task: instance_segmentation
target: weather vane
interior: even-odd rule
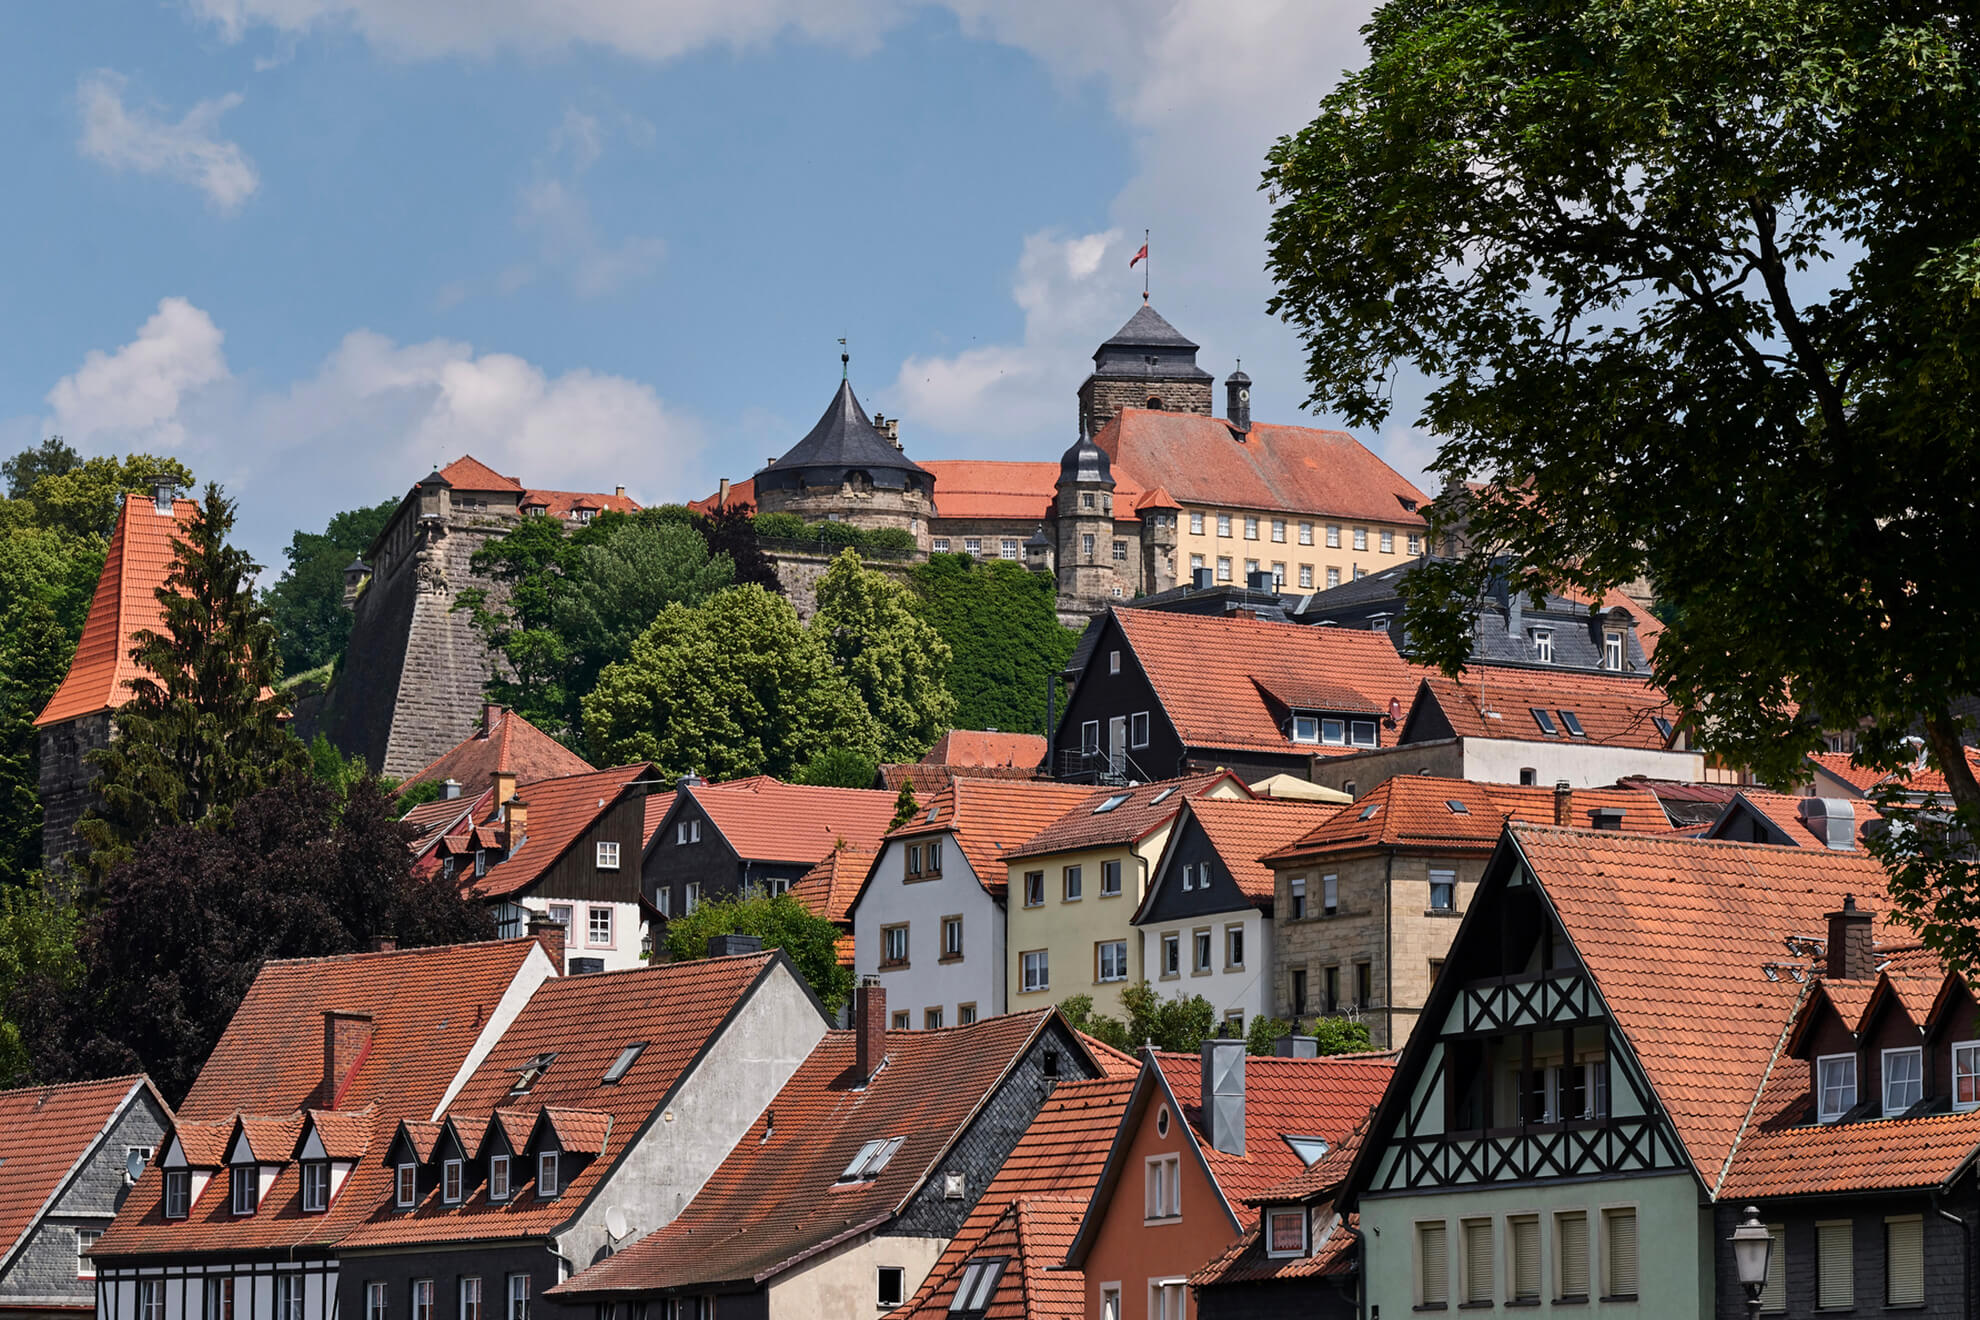
[[[847,338],[841,337],[836,340],[841,347],[842,381],[847,380],[849,373],[849,354],[846,350]]]

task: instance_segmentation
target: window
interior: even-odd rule
[[[1101,887],[1100,893],[1104,897],[1119,896],[1122,891],[1122,863],[1118,859],[1102,862]]]
[[[1570,737],[1584,739],[1587,735],[1576,714],[1573,710],[1563,708],[1559,710],[1562,726]]]
[[[684,897],[683,910],[684,914],[692,914],[700,906],[700,898],[701,884],[697,881],[690,881],[684,887]]]
[[[1028,907],[1042,906],[1044,902],[1044,871],[1027,871],[1024,880],[1024,905]]]
[[[1148,1157],[1145,1162],[1144,1193],[1145,1220],[1164,1220],[1180,1218],[1180,1160],[1178,1155]]]
[[[1002,538],[1000,544],[1000,555],[1002,559],[1014,561],[1020,558],[1019,543],[1016,538]]]
[[[1129,718],[1129,740],[1131,748],[1142,749],[1148,747],[1150,739],[1150,719],[1149,712],[1133,712]]]
[[[1834,1122],[1856,1105],[1856,1058],[1852,1053],[1818,1057],[1817,1064],[1818,1122]]]
[[[1550,714],[1547,710],[1540,708],[1529,708],[1531,715],[1540,731],[1547,736],[1555,736],[1558,731]]]
[[[1542,1282],[1540,1221],[1537,1215],[1510,1216],[1507,1221],[1510,1259],[1509,1300],[1516,1302],[1537,1303],[1540,1299]]]
[[[1773,1244],[1769,1255],[1767,1279],[1761,1291],[1761,1312],[1783,1312],[1787,1309],[1785,1281],[1787,1248],[1784,1224],[1769,1224],[1768,1229]]]
[[[904,1143],[905,1137],[871,1139],[861,1146],[839,1177],[838,1182],[868,1181],[876,1178]]]
[[[89,1254],[101,1236],[103,1230],[92,1228],[77,1228],[75,1232],[76,1250],[76,1273],[78,1279],[93,1279],[96,1275],[95,1265]]]
[[[1531,631],[1536,663],[1553,664],[1555,659],[1552,629],[1536,628]]]
[[[1924,1252],[1922,1215],[1890,1217],[1885,1222],[1886,1306],[1921,1306],[1924,1301]]]
[[[1281,1207],[1268,1210],[1266,1216],[1266,1246],[1268,1255],[1276,1257],[1304,1256],[1306,1249],[1305,1239],[1306,1213],[1301,1207]]]
[[[906,849],[906,875],[911,876],[918,876],[922,871],[921,855],[921,847],[917,844],[909,844]]]
[[[1225,931],[1226,939],[1226,955],[1225,964],[1226,970],[1243,969],[1245,956],[1244,937],[1244,929],[1242,924],[1227,926]]]
[[[876,1272],[876,1305],[883,1308],[896,1308],[904,1302],[905,1269],[898,1266],[878,1266]]]
[[[1853,1235],[1851,1221],[1819,1222],[1816,1227],[1817,1263],[1817,1309],[1853,1309],[1855,1305],[1853,1278]]]
[[[482,1282],[479,1276],[465,1276],[460,1281],[460,1295],[459,1320],[482,1320]]]
[[[1115,540],[1112,545],[1112,558],[1115,563],[1125,563],[1128,557],[1127,550],[1127,543],[1123,540]]]
[[[1328,589],[1337,588],[1341,583],[1341,576],[1339,567],[1328,567],[1325,572],[1325,584]]]
[[[1449,1284],[1448,1233],[1446,1223],[1440,1222],[1420,1222],[1416,1227],[1416,1289],[1420,1306],[1442,1308],[1449,1305]]]
[[[1980,1107],[1980,1040],[1954,1043],[1952,1048],[1953,1108],[1964,1110]]]
[[[400,1208],[410,1208],[416,1204],[417,1196],[417,1170],[415,1164],[403,1163],[397,1166],[395,1184],[395,1205]]]
[[[1195,865],[1190,863],[1185,863],[1182,869],[1182,887],[1185,892],[1195,888]]]
[[[1196,570],[1202,570],[1205,566],[1204,556],[1200,554],[1191,554],[1190,559],[1190,567],[1192,571],[1192,584],[1194,579],[1193,576]]]
[[[671,900],[672,890],[671,886],[662,886],[657,889],[654,896],[657,901],[657,908],[660,915],[664,918],[671,917]]]
[[[1328,966],[1323,969],[1323,1005],[1325,1013],[1332,1014],[1338,1011],[1339,1001],[1339,966]]]
[[[1382,553],[1394,553],[1394,533],[1390,530],[1382,530],[1379,534],[1379,548]]]
[[[1311,589],[1314,584],[1313,566],[1309,564],[1300,564],[1298,570],[1298,586],[1303,589]]]
[[[1260,561],[1253,558],[1247,558],[1245,562],[1246,584],[1250,585],[1252,577],[1260,571]]]
[[[1367,962],[1357,962],[1354,966],[1356,1000],[1354,1005],[1362,1010],[1372,1006],[1372,965]]]
[[[1120,674],[1121,662],[1121,652],[1117,649],[1111,649],[1108,655],[1108,674],[1115,675]]]
[[[510,1156],[498,1154],[491,1156],[489,1174],[489,1200],[494,1201],[506,1201],[511,1195],[510,1174]]]
[[[982,542],[980,537],[965,537],[964,542],[964,552],[972,556],[980,556],[982,551]],[[1087,538],[1090,546],[1091,537]]]
[[[434,1283],[431,1279],[414,1280],[412,1287],[412,1312],[413,1320],[432,1320],[434,1308]]]
[[[1259,519],[1254,516],[1247,516],[1244,521],[1244,539],[1255,541],[1259,539]]]
[[[1455,910],[1455,892],[1456,876],[1454,870],[1432,868],[1429,873],[1430,906],[1433,911],[1451,912]]]
[[[145,1279],[138,1282],[138,1320],[164,1320],[163,1279]]]
[[[1623,634],[1619,631],[1610,630],[1604,633],[1604,645],[1603,668],[1620,671],[1624,666],[1624,655]]]
[[[1221,538],[1229,538],[1232,534],[1232,520],[1230,514],[1218,514],[1217,519],[1217,535]]]
[[[619,844],[614,841],[598,841],[595,850],[596,855],[595,863],[598,870],[620,870],[620,859]]]
[[[1340,525],[1330,523],[1325,526],[1325,547],[1330,548],[1341,548],[1341,530]]]
[[[943,1027],[943,1009],[939,1006],[924,1008],[924,1030],[937,1030]]]
[[[1048,952],[1044,950],[1034,950],[1021,953],[1021,983],[1023,992],[1041,992],[1049,989],[1049,971]]]
[[[1062,893],[1063,901],[1070,902],[1082,900],[1083,894],[1082,867],[1075,865],[1062,868]]]
[[[231,1174],[232,1212],[237,1215],[252,1215],[258,1207],[259,1188],[258,1167],[251,1165],[233,1167]]]
[[[1433,986],[1440,980],[1445,964],[1446,959],[1429,959],[1428,964],[1429,983]]]
[[[1190,522],[1189,530],[1192,534],[1199,535],[1204,534],[1205,527],[1204,516],[1203,512],[1191,512],[1189,516]]]
[[[330,1192],[330,1170],[327,1162],[311,1160],[301,1164],[301,1193],[302,1209],[306,1212],[318,1212],[327,1209]]]
[[[274,1320],[303,1320],[303,1301],[300,1277],[294,1274],[282,1274],[274,1278]]]
[[[962,1026],[973,1025],[977,1020],[977,1009],[974,1002],[958,1004],[958,1024]]]
[[[1278,589],[1283,589],[1286,583],[1286,564],[1281,561],[1274,561],[1271,566],[1273,578],[1273,588]]]
[[[1322,897],[1323,915],[1334,916],[1339,910],[1338,876],[1330,874],[1322,877]]]
[[[1119,1285],[1102,1285],[1100,1291],[1101,1299],[1100,1320],[1121,1320],[1121,1291]]]
[[[1556,1298],[1563,1301],[1586,1300],[1589,1289],[1589,1250],[1587,1213],[1582,1211],[1560,1212],[1554,1215],[1556,1263]]]
[[[891,1029],[903,1031],[911,1030],[911,1016],[908,1010],[894,1011],[890,1016],[890,1023]]]
[[[960,915],[942,918],[942,959],[958,959],[963,957],[963,919]]]
[[[1637,1218],[1635,1208],[1617,1208],[1603,1210],[1604,1242],[1604,1298],[1633,1298],[1639,1293]]]
[[[515,1273],[507,1276],[507,1311],[506,1320],[530,1320],[531,1300],[531,1279],[527,1273]]]
[[[1372,747],[1378,745],[1377,726],[1374,720],[1350,720],[1349,741],[1353,746]]]
[[[550,1199],[556,1197],[560,1191],[559,1153],[555,1151],[540,1152],[537,1158],[537,1181],[536,1192],[539,1199]]]
[[[1307,916],[1306,897],[1306,879],[1302,877],[1294,877],[1289,880],[1290,916],[1294,919],[1300,919]]]
[[[387,1284],[382,1281],[371,1281],[366,1284],[365,1301],[365,1320],[388,1320],[388,1297]]]
[[[190,1195],[190,1172],[185,1170],[171,1170],[164,1175],[164,1213],[166,1218],[185,1218],[189,1215]]]
[[[1364,527],[1355,527],[1353,531],[1352,548],[1358,551],[1366,551],[1368,547],[1368,529]]]
[[[882,941],[881,966],[905,966],[909,959],[909,927],[905,924],[884,926],[881,931]]]
[[[601,1084],[615,1084],[622,1080],[647,1046],[646,1041],[636,1041],[624,1045],[601,1076]]]
[[[1461,1239],[1463,1254],[1461,1278],[1465,1303],[1490,1305],[1495,1300],[1493,1222],[1489,1219],[1464,1220],[1461,1225]]]
[[[1331,745],[1345,745],[1347,741],[1347,729],[1346,722],[1340,719],[1322,718],[1321,723],[1320,742]]]
[[[1097,946],[1097,981],[1104,983],[1125,981],[1127,977],[1127,946],[1124,940],[1102,941]]]
[[[613,909],[608,905],[590,905],[587,911],[587,943],[594,947],[609,947],[613,941]]]
[[[1212,970],[1213,953],[1211,932],[1206,929],[1193,932],[1193,973],[1206,973]]]
[[[926,844],[923,849],[923,873],[929,875],[939,875],[942,867],[942,842],[938,839]]]
[[[449,1203],[457,1203],[462,1199],[463,1187],[463,1163],[459,1160],[448,1160],[443,1162],[442,1190],[443,1200]]]
[[[966,1263],[948,1310],[957,1313],[980,1312],[988,1308],[1006,1261],[1000,1258],[985,1260],[971,1260]]]
[[[932,543],[932,550],[937,553],[950,553],[951,545],[950,538],[944,537],[934,537]]]
[[[1306,743],[1317,743],[1320,739],[1318,717],[1307,715],[1294,715],[1292,719],[1292,728],[1291,737],[1292,741]]]
[[[1406,545],[1407,553],[1412,556],[1419,555],[1423,552],[1423,539],[1421,535],[1416,533],[1410,533],[1406,539]]]
[[[1230,583],[1232,576],[1232,562],[1230,556],[1218,556],[1216,567],[1216,581]]]
[[[1098,753],[1100,748],[1099,723],[1096,719],[1082,722],[1081,733],[1081,744],[1083,753],[1087,755],[1094,755]]]
[[[1179,955],[1180,938],[1178,933],[1165,933],[1161,939],[1161,957],[1160,974],[1164,977],[1173,977],[1179,975]]]
[[[1893,1117],[1903,1113],[1918,1103],[1922,1097],[1922,1050],[1918,1046],[1905,1049],[1884,1050],[1882,1058],[1883,1066],[1883,1113],[1885,1117]]]

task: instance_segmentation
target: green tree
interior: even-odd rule
[[[801,768],[796,777],[798,783],[815,786],[871,789],[878,777],[878,761],[854,749],[841,747],[829,747],[820,750]]]
[[[705,958],[709,938],[723,934],[757,935],[767,949],[782,949],[828,1012],[835,1015],[851,996],[854,980],[852,970],[839,962],[837,947],[840,931],[829,921],[817,915],[787,893],[774,896],[753,894],[738,898],[704,901],[691,912],[668,921],[665,939],[669,960],[677,962]]]
[[[842,551],[816,585],[817,610],[809,625],[841,673],[853,684],[881,731],[880,760],[907,761],[918,759],[953,722],[956,704],[945,683],[952,650],[936,630],[915,613],[912,593],[888,575],[864,568],[856,550]]]
[[[894,814],[890,822],[889,829],[896,829],[915,817],[920,808],[911,780],[903,780],[896,799]]]
[[[1413,367],[1433,383],[1417,424],[1443,438],[1435,466],[1445,477],[1490,483],[1439,513],[1468,534],[1469,554],[1410,576],[1408,629],[1426,658],[1450,670],[1467,656],[1472,605],[1494,572],[1532,593],[1569,587],[1590,595],[1647,575],[1670,622],[1655,652],[1654,677],[1697,722],[1704,744],[1774,783],[1794,780],[1827,724],[1873,722],[1859,759],[1892,770],[1910,760],[1902,740],[1917,730],[1950,783],[1955,833],[1980,831],[1980,786],[1961,755],[1961,698],[1980,689],[1980,598],[1959,548],[1980,534],[1980,70],[1968,17],[1954,6],[1899,7],[1859,0],[1390,0],[1367,26],[1369,60],[1322,103],[1317,119],[1270,152],[1272,307],[1304,335],[1312,406],[1373,430],[1387,418],[1396,371]],[[1898,910],[1935,947],[1968,968],[1980,967],[1980,873],[1955,850],[1914,855],[1927,880],[1894,889]]]
[[[154,476],[168,476],[181,488],[193,485],[193,473],[179,460],[135,452],[123,458],[93,457],[80,461],[57,439],[6,461],[10,497],[34,525],[74,536],[108,538],[113,533],[126,493],[150,491]],[[48,443],[60,446],[58,451],[49,451]]]
[[[880,734],[854,688],[835,668],[819,641],[803,627],[789,602],[752,584],[720,591],[697,606],[669,604],[632,645],[627,659],[606,668],[582,703],[584,730],[599,764],[653,761],[665,778],[696,771],[714,780],[763,773],[789,778],[822,746],[839,746],[876,758]]]
[[[9,1008],[16,995],[31,985],[47,985],[60,992],[74,984],[81,967],[75,943],[80,926],[77,909],[67,895],[38,885],[18,886],[0,885],[0,1089],[21,1085],[33,1080],[27,1040]]]
[[[1157,1050],[1194,1053],[1216,1032],[1216,1010],[1202,995],[1163,997],[1144,980],[1123,989],[1120,996],[1127,1013],[1126,1021],[1103,1014],[1094,1014],[1091,996],[1083,994],[1070,996],[1058,1006],[1070,1025],[1117,1049],[1132,1053],[1151,1043]]]
[[[1275,1053],[1276,1043],[1280,1038],[1294,1034],[1306,1034],[1315,1037],[1318,1054],[1325,1055],[1368,1051],[1371,1047],[1371,1038],[1365,1024],[1337,1017],[1320,1017],[1313,1020],[1308,1031],[1299,1033],[1299,1024],[1261,1015],[1253,1018],[1247,1032],[1247,1053],[1254,1055],[1268,1056]]]
[[[135,844],[161,827],[182,823],[223,823],[231,807],[306,761],[305,749],[283,728],[279,703],[269,690],[279,669],[273,628],[251,587],[259,566],[245,552],[227,543],[235,506],[211,483],[197,513],[175,544],[175,561],[157,595],[164,613],[164,631],[139,630],[131,654],[142,672],[131,684],[132,698],[118,711],[118,738],[89,756],[101,773],[96,787],[101,800],[78,823],[97,876],[130,855]]]
[[[343,603],[344,569],[367,549],[389,521],[399,502],[391,499],[374,506],[334,514],[322,533],[294,532],[284,553],[289,565],[263,596],[263,602],[277,630],[285,675],[295,675],[332,663],[343,653],[350,633],[352,613]]]
[[[0,607],[0,886],[25,883],[43,864],[41,853],[42,811],[39,796],[39,737],[33,722],[62,679],[74,649],[74,636],[61,627],[49,602],[35,595],[25,595]]]
[[[912,570],[912,581],[919,599],[918,612],[947,642],[953,653],[946,684],[956,700],[955,727],[1023,732],[1045,732],[1047,680],[1064,670],[1080,634],[1059,624],[1055,610],[1055,587],[1052,579],[1005,560],[981,561],[964,554],[935,554]]]
[[[24,497],[42,477],[66,473],[81,465],[81,456],[58,435],[44,439],[41,445],[22,451],[0,463],[0,478],[4,478],[7,495],[14,498]]]

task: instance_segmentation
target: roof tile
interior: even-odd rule
[[[103,1080],[0,1091],[0,1165],[5,1166],[4,1184],[0,1184],[0,1266],[11,1258],[64,1183],[137,1093],[151,1087],[143,1075],[128,1075]]]

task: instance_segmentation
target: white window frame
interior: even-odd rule
[[[1290,740],[1297,743],[1317,744],[1320,740],[1320,722],[1317,716],[1294,714],[1291,720]]]
[[[302,1278],[299,1273],[286,1272],[275,1275],[273,1283],[273,1320],[304,1320],[304,1298],[301,1286]]]
[[[964,552],[974,557],[980,557],[982,549],[981,537],[964,537]]]
[[[885,967],[906,966],[909,961],[910,940],[908,923],[897,923],[883,927],[881,932],[882,938],[881,965]],[[896,945],[900,951],[896,957]]]
[[[411,1298],[412,1320],[433,1320],[435,1289],[435,1282],[432,1278],[413,1279],[411,1287]]]
[[[394,1187],[394,1205],[400,1209],[410,1209],[417,1205],[417,1166],[412,1163],[401,1163],[395,1168]]]
[[[1880,1071],[1883,1117],[1890,1118],[1903,1113],[1918,1103],[1923,1097],[1923,1047],[1915,1046],[1883,1050]],[[1907,1057],[1915,1066],[1915,1085],[1917,1093],[1909,1102],[1894,1107],[1892,1101],[1892,1062],[1894,1057]]]
[[[964,918],[959,915],[942,918],[942,957],[946,959],[961,959],[964,955]]]
[[[885,1310],[893,1310],[906,1302],[906,1267],[895,1265],[875,1265],[875,1307]],[[893,1277],[893,1300],[889,1302],[885,1280],[890,1272]]]
[[[1604,636],[1603,668],[1619,671],[1624,667],[1625,649],[1622,631],[1617,630],[1606,630]]]
[[[1062,867],[1062,902],[1076,902],[1083,901],[1083,866],[1075,864]]]
[[[1192,974],[1208,974],[1215,970],[1214,940],[1214,932],[1208,927],[1192,930]]]
[[[506,1320],[529,1320],[531,1309],[531,1277],[526,1271],[507,1275],[505,1292]]]
[[[1099,941],[1096,946],[1096,983],[1126,982],[1127,978],[1127,942],[1123,940]],[[1111,953],[1115,964],[1112,975],[1108,974]]]
[[[302,1210],[307,1213],[325,1212],[329,1205],[331,1180],[329,1162],[321,1160],[307,1160],[300,1163],[301,1199]]]
[[[1338,566],[1329,566],[1325,572],[1326,589],[1333,589],[1341,585],[1341,572]]]
[[[1166,932],[1161,935],[1162,947],[1162,962],[1159,976],[1164,979],[1180,977],[1180,932]]]
[[[1392,530],[1384,529],[1379,532],[1379,548],[1382,553],[1394,554],[1394,534]]]
[[[1341,525],[1330,523],[1325,525],[1325,548],[1341,548]]]
[[[1218,513],[1216,517],[1217,537],[1227,539],[1232,536],[1232,519],[1229,513]]]
[[[1274,1207],[1266,1210],[1262,1236],[1267,1257],[1287,1259],[1303,1257],[1308,1254],[1308,1215],[1303,1207]],[[1277,1248],[1274,1228],[1289,1216],[1300,1225],[1299,1243],[1296,1249],[1289,1250]]]
[[[1554,634],[1552,629],[1535,627],[1531,633],[1534,649],[1535,663],[1550,664],[1555,663],[1554,642]]]
[[[1024,892],[1022,906],[1027,907],[1041,907],[1044,903],[1044,871],[1024,871],[1023,878]]]
[[[460,1277],[458,1289],[458,1320],[484,1320],[484,1298],[481,1275]]]
[[[1368,547],[1368,529],[1362,526],[1358,526],[1353,529],[1352,548],[1358,551],[1366,551]]]
[[[1205,535],[1205,514],[1200,511],[1192,511],[1190,515],[1190,533],[1196,535]]]
[[[510,1155],[496,1154],[490,1157],[489,1184],[489,1200],[493,1202],[506,1202],[512,1195]]]
[[[536,1193],[537,1199],[555,1199],[561,1192],[559,1151],[542,1151],[537,1155],[537,1170]]]
[[[1216,560],[1216,581],[1227,583],[1231,581],[1232,561],[1230,556],[1218,556]]]
[[[93,1227],[78,1227],[74,1230],[76,1247],[77,1275],[78,1280],[87,1280],[96,1278],[96,1267],[88,1252],[102,1236],[103,1229]]]
[[[683,915],[692,914],[700,905],[701,882],[691,881],[685,884],[684,891]]]
[[[1243,923],[1232,923],[1225,926],[1225,950],[1224,971],[1242,970],[1245,965],[1244,958],[1245,953],[1244,940],[1245,929]]]
[[[1015,561],[1020,558],[1018,541],[1014,538],[1001,538],[1000,549],[1001,558],[1008,561]]]
[[[167,1170],[164,1176],[164,1217],[168,1219],[183,1219],[189,1216],[191,1200],[191,1174],[189,1170]]]
[[[1150,713],[1145,711],[1130,713],[1129,720],[1129,741],[1131,749],[1144,749],[1149,746],[1150,736]]]
[[[1172,1153],[1144,1157],[1144,1225],[1178,1223],[1182,1215],[1180,1200],[1180,1155]]]
[[[250,1216],[257,1212],[260,1197],[259,1178],[260,1168],[255,1165],[238,1165],[229,1167],[231,1212],[237,1216]]]
[[[1970,1110],[1980,1107],[1980,1041],[1961,1041],[1953,1043],[1951,1050],[1953,1108],[1957,1110]],[[1972,1098],[1962,1101],[1960,1097],[1960,1084],[1963,1078],[1969,1082],[1969,1094]],[[1962,1068],[1962,1054],[1967,1060]]]
[[[951,543],[949,537],[935,537],[932,541],[932,551],[936,553],[950,553]]]
[[[448,1204],[458,1204],[464,1199],[465,1185],[464,1161],[456,1159],[443,1160],[442,1173],[442,1200]]]
[[[1857,1057],[1853,1052],[1818,1056],[1816,1063],[1816,1096],[1819,1122],[1827,1123],[1838,1120],[1858,1103]],[[1847,1065],[1849,1099],[1833,1112],[1828,1107],[1829,1084],[1827,1076],[1830,1064]]]
[[[1428,869],[1429,901],[1430,910],[1456,912],[1457,874],[1455,869],[1438,868],[1434,867]],[[1446,890],[1448,901],[1440,904],[1437,900],[1440,886]]]
[[[616,871],[620,869],[620,847],[617,841],[597,841],[595,845],[595,865],[597,869]]]
[[[1101,877],[1099,893],[1100,897],[1118,897],[1122,892],[1123,864],[1118,858],[1101,862],[1100,873]]]
[[[365,1320],[387,1320],[389,1313],[389,1295],[387,1283],[383,1281],[367,1281],[365,1288]]]
[[[138,1284],[138,1313],[137,1320],[165,1320],[164,1279],[139,1279]]]
[[[1020,952],[1021,993],[1049,992],[1050,988],[1049,950],[1038,949]]]
[[[1086,720],[1081,723],[1081,754],[1089,756],[1096,755],[1101,751],[1100,738],[1100,724],[1098,720]]]

